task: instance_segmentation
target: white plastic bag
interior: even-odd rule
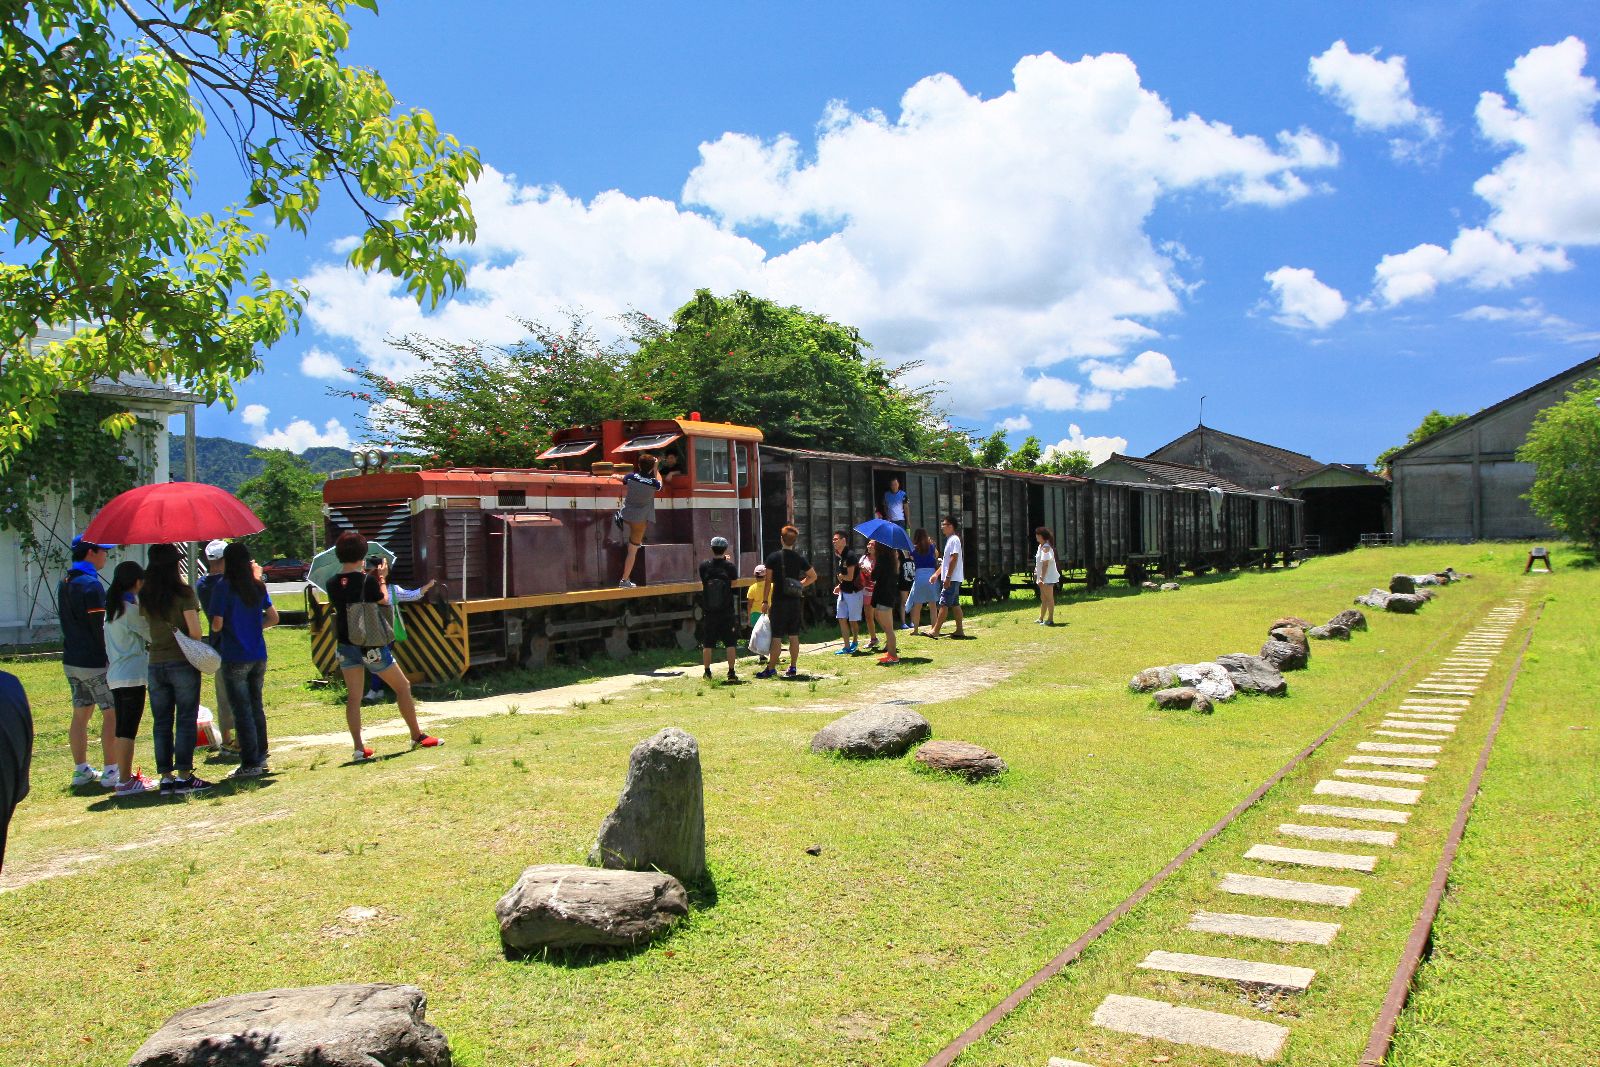
[[[759,656],[765,656],[769,654],[771,643],[771,628],[770,617],[766,614],[762,614],[754,624],[748,644],[750,652]]]
[[[211,709],[203,705],[199,705],[197,710],[196,729],[196,744],[217,752],[221,744],[221,736]]]

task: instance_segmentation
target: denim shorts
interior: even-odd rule
[[[949,608],[958,606],[961,594],[961,583],[953,582],[946,586],[941,585],[937,603],[941,606]]]
[[[387,646],[372,650],[381,653],[381,664],[375,668],[365,660],[365,655],[368,650],[354,644],[338,643],[338,650],[341,669],[366,669],[378,674],[395,664],[391,648]]]

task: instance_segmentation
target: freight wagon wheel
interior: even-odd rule
[[[679,648],[686,651],[698,647],[699,644],[695,621],[691,619],[684,619],[675,632],[676,642]],[[696,608],[696,615],[700,610]]]
[[[623,660],[632,654],[628,631],[625,626],[620,625],[613,628],[605,639],[605,649],[608,656],[614,660]]]

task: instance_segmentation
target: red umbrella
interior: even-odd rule
[[[115,497],[102,508],[83,532],[84,540],[102,544],[121,545],[173,543],[245,536],[263,531],[264,525],[251,509],[225,490],[207,484],[187,482],[167,482],[137,487]]]

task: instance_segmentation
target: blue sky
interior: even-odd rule
[[[699,286],[748,289],[858,325],[886,359],[923,359],[960,424],[984,434],[1001,423],[1043,439],[1144,453],[1193,426],[1204,394],[1207,424],[1335,461],[1367,462],[1431,410],[1474,411],[1600,351],[1600,146],[1594,78],[1600,73],[1600,8],[1566,3],[1232,4],[1224,18],[1208,5],[902,4],[453,5],[389,1],[379,17],[356,16],[352,58],[381,70],[396,94],[478,149],[489,170],[474,198],[481,226],[466,289],[436,313],[419,312],[385,278],[354,276],[336,250],[356,221],[332,196],[307,237],[275,235],[267,266],[312,290],[303,331],[265,354],[265,371],[239,386],[240,408],[204,412],[200,432],[299,447],[359,437],[360,408],[325,392],[355,360],[405,371],[384,335],[413,330],[461,339],[515,340],[514,315],[552,319],[574,306],[601,320],[631,306],[666,315]],[[208,153],[201,176],[226,189],[238,174]]]

